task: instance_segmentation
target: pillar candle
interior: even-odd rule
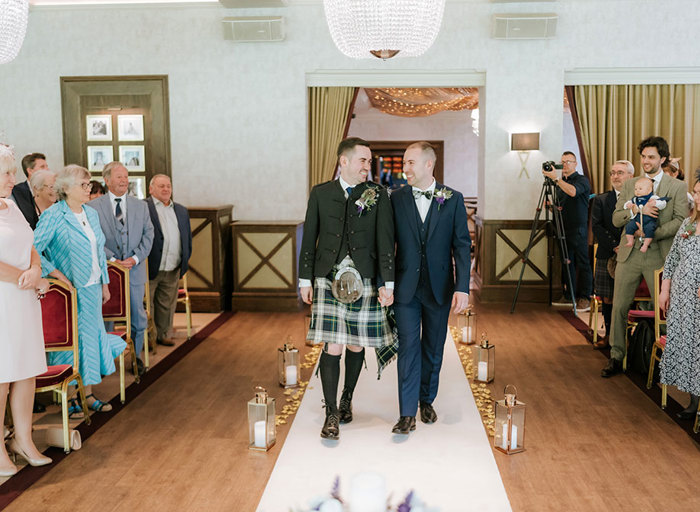
[[[502,424],[502,435],[501,448],[505,450],[509,449],[508,448],[508,437],[507,422]]]
[[[510,446],[511,450],[515,450],[517,447],[517,439],[518,429],[516,425],[512,425],[511,428],[511,441]]]
[[[477,380],[482,381],[487,381],[488,377],[488,363],[485,361],[480,361],[478,364]]]
[[[295,365],[285,366],[285,385],[289,386],[293,386],[297,384],[297,368]]]
[[[266,437],[266,423],[263,419],[254,423],[254,446],[260,448],[267,448]]]

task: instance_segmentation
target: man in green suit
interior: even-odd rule
[[[349,138],[341,142],[337,150],[340,178],[315,186],[311,191],[305,220],[299,267],[301,298],[308,304],[312,304],[312,317],[307,339],[316,343],[325,343],[319,364],[326,411],[326,416],[320,437],[334,440],[339,438],[339,423],[352,421],[351,399],[364,361],[364,347],[381,349],[394,343],[395,337],[381,306],[389,306],[393,301],[394,261],[394,228],[392,210],[387,191],[377,184],[366,181],[370,170],[371,154],[368,142],[358,138]],[[337,275],[348,272],[350,267],[349,274],[356,276],[354,289],[361,296],[348,298],[339,293]],[[336,404],[343,344],[348,347],[345,353],[345,383],[339,406]]]
[[[662,172],[661,166],[670,156],[668,144],[662,137],[654,136],[642,141],[639,146],[644,174],[654,182],[654,194],[660,197],[669,197],[666,207],[660,211],[656,208],[654,200],[650,200],[642,209],[642,214],[658,218],[658,226],[653,241],[646,252],[639,251],[643,234],[641,228],[637,231],[634,247],[627,247],[624,239],[625,235],[623,230],[616,263],[611,330],[611,357],[606,366],[601,372],[602,377],[607,378],[621,372],[626,351],[625,334],[628,312],[642,278],[644,278],[653,296],[655,286],[654,271],[662,267],[672,244],[673,239],[683,220],[688,214],[687,187],[684,183],[669,176]],[[624,206],[634,195],[634,185],[640,177],[626,180],[619,195],[613,215],[613,224],[622,229],[639,210],[635,204],[628,210]]]

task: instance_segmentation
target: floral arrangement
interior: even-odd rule
[[[691,236],[695,235],[695,234],[697,230],[697,222],[688,225],[683,233],[681,233],[681,237],[685,239],[687,239]]]
[[[357,211],[359,216],[366,211],[368,212],[376,203],[378,198],[377,187],[369,186],[362,194],[360,198],[354,202],[357,206]]]
[[[346,512],[351,505],[340,496],[340,478],[336,476],[329,495],[317,497],[311,500],[309,509],[290,509],[290,512]],[[394,507],[387,503],[386,508],[387,512],[438,512],[438,509],[432,508],[428,508],[417,496],[415,492],[411,490],[400,504]]]
[[[435,190],[434,197],[435,200],[438,204],[438,211],[442,205],[448,200],[452,197],[452,191],[444,187],[443,188]]]

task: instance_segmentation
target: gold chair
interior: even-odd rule
[[[129,272],[127,268],[115,262],[108,262],[108,266],[110,299],[107,303],[103,304],[102,311],[104,321],[109,322],[116,322],[125,324],[125,330],[110,333],[122,337],[127,344],[127,349],[131,351],[132,357],[132,367],[136,383],[140,382],[136,360],[137,356],[131,336]],[[125,404],[125,361],[124,356],[126,350],[119,355],[120,393],[120,401]]]
[[[188,289],[187,278],[187,271],[182,278],[182,288],[178,288],[178,294],[177,303],[184,303],[185,305],[187,326],[187,338],[191,339],[192,321],[191,307]]]
[[[661,325],[666,325],[666,317],[665,313],[661,311],[659,303],[659,296],[660,292],[663,268],[655,270],[655,279],[656,285],[654,293],[654,319],[655,341],[651,352],[648,377],[647,382],[647,389],[651,389],[656,361],[660,362],[662,353],[666,345],[666,335],[661,336],[660,329]],[[667,386],[662,383],[662,401],[661,403],[662,409],[665,409],[667,404]]]
[[[594,292],[591,298],[591,308],[589,316],[589,330],[592,334],[592,342],[594,346],[597,341],[599,324],[599,309],[602,302],[602,298],[596,294],[594,289]],[[593,275],[595,278],[596,262],[596,256],[598,244],[594,244],[593,249],[593,258],[592,269]]]
[[[147,327],[144,336],[144,365],[146,369],[150,369],[149,352],[149,344],[153,323],[151,307],[150,292],[150,283],[148,277],[145,283],[144,298],[144,302],[147,319]],[[153,339],[153,353],[156,354],[156,341]],[[144,263],[147,273],[148,271],[148,258],[145,259]]]
[[[654,319],[654,311],[650,311],[631,308],[628,312],[627,319],[627,323],[625,333],[625,346],[628,347],[629,343],[629,336],[634,329],[642,319]],[[652,290],[650,290],[645,280],[643,278],[636,290],[633,300],[634,303],[643,302],[649,302],[652,298]],[[627,366],[627,349],[623,360],[623,370],[626,370]]]
[[[45,352],[73,351],[73,365],[49,365],[47,372],[36,377],[36,385],[35,394],[50,391],[61,394],[61,401],[64,449],[65,453],[70,453],[68,406],[68,388],[71,382],[75,381],[87,424],[91,423],[82,379],[79,370],[79,343],[77,309],[77,292],[74,288],[55,279],[49,279],[50,285],[49,289],[41,302]]]

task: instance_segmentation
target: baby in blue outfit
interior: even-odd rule
[[[634,187],[635,193],[635,197],[625,203],[624,208],[630,210],[634,204],[638,207],[638,213],[627,223],[625,231],[627,241],[626,246],[631,248],[634,244],[634,234],[638,229],[638,224],[641,225],[644,234],[643,243],[640,249],[641,252],[646,252],[654,236],[655,231],[658,225],[658,219],[648,215],[643,215],[642,210],[643,206],[651,200],[655,201],[654,206],[660,210],[664,209],[667,203],[668,197],[661,198],[653,193],[653,181],[646,177],[641,177],[636,182]]]

